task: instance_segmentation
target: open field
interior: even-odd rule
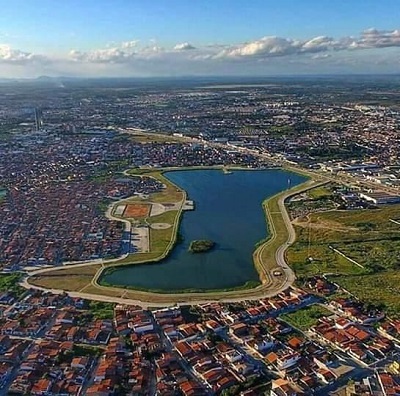
[[[330,273],[335,274],[361,274],[365,272],[359,267],[343,257],[335,253],[326,245],[314,246],[308,247],[308,245],[301,245],[296,243],[287,254],[289,263],[296,273],[297,277],[301,277],[313,275]]]
[[[289,324],[298,329],[305,331],[316,324],[317,324],[319,318],[324,317],[332,316],[332,312],[320,305],[312,305],[301,309],[287,314],[282,315],[279,317]]]
[[[127,132],[132,140],[136,142],[143,143],[162,143],[181,142],[185,140],[181,138],[176,136],[175,136],[156,134],[149,133],[131,132]]]
[[[62,289],[70,291],[79,291],[88,285],[101,267],[100,265],[89,265],[89,266],[73,268],[73,266],[64,269],[46,272],[40,275],[33,276],[29,278],[29,282],[34,285],[51,289]]]
[[[96,320],[97,319],[102,319],[113,320],[114,316],[114,310],[115,304],[103,302],[95,301],[90,301],[89,304],[89,308],[90,312]]]
[[[400,226],[390,221],[399,211],[400,205],[392,205],[373,210],[333,211],[312,214],[306,219],[294,223],[296,229],[297,241],[288,251],[289,262],[300,275],[305,275],[315,273],[315,266],[323,268],[322,272],[339,272],[342,267],[348,265],[329,246],[335,247],[349,257],[367,266],[379,259],[379,264],[388,269],[395,268],[398,262],[396,250],[400,245]],[[343,268],[343,273],[349,273],[350,268]],[[313,261],[308,261],[309,257],[313,257]],[[327,268],[323,267],[328,264]]]
[[[352,275],[334,276],[330,277],[330,280],[337,283],[358,298],[365,302],[377,305],[381,304],[385,310],[390,316],[400,318],[400,301],[399,297],[400,293],[400,272],[390,271],[380,273],[360,275]]]
[[[178,212],[179,211],[173,210],[169,211],[167,211],[158,215],[154,216],[151,217],[147,220],[148,224],[159,223],[166,223],[173,224],[175,219]]]
[[[142,219],[148,217],[150,212],[151,206],[146,204],[138,204],[134,203],[136,204],[130,204],[126,205],[126,207],[123,213],[123,217],[126,218]]]
[[[89,285],[94,275],[71,275],[66,280],[66,276],[54,273],[53,275],[38,275],[30,279],[30,283],[42,287],[52,289],[64,289],[70,291],[79,291],[85,287],[85,286]]]
[[[378,209],[346,211],[332,211],[312,214],[295,224],[297,239],[287,252],[287,259],[299,278],[320,274],[331,274],[334,281],[359,297],[367,300],[385,304],[393,313],[396,309],[400,312],[400,303],[395,301],[398,295],[394,299],[394,291],[399,278],[396,272],[400,267],[399,251],[400,247],[400,226],[390,221],[398,215],[400,209],[400,205],[387,205]],[[345,257],[354,260],[365,268],[360,268]],[[336,249],[346,256],[338,255],[332,248]]]

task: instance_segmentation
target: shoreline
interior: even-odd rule
[[[121,263],[126,257],[114,259],[109,265],[102,263],[89,284],[84,289],[89,288],[93,293],[76,292],[70,291],[69,293],[79,294],[83,297],[94,299],[95,295],[102,299],[107,298],[111,301],[120,301],[122,295],[124,301],[141,305],[158,303],[162,306],[185,302],[190,303],[197,300],[202,301],[234,301],[238,299],[256,299],[276,294],[290,286],[294,280],[294,274],[289,276],[285,273],[291,269],[283,270],[284,276],[277,280],[263,262],[261,256],[257,257],[258,252],[262,252],[276,239],[274,221],[270,216],[267,203],[272,200],[281,199],[285,200],[289,197],[316,186],[317,182],[308,172],[299,172],[291,167],[279,166],[264,168],[234,167],[219,166],[176,167],[166,168],[127,169],[124,174],[135,176],[142,176],[147,173],[158,172],[164,177],[164,173],[171,171],[200,170],[220,170],[229,169],[241,171],[251,171],[280,170],[300,174],[309,178],[305,182],[286,190],[266,199],[263,203],[264,215],[271,233],[267,239],[263,238],[257,243],[264,242],[255,249],[253,256],[253,264],[259,275],[260,283],[256,285],[250,282],[232,288],[203,290],[190,289],[165,291],[146,289],[142,290],[134,287],[118,287],[118,285],[103,286],[98,280],[109,270],[128,265],[150,265],[155,262],[159,262],[169,254],[176,243],[182,214],[182,204],[174,223],[173,236],[164,252],[158,256],[131,263]],[[27,287],[42,288],[28,282],[29,277],[39,273],[44,275],[59,268],[49,268],[32,272],[20,283]],[[186,200],[187,192],[168,179],[169,183],[184,194],[182,202]],[[99,265],[99,261],[80,264],[82,266]],[[74,265],[60,267],[63,269],[68,268],[74,269]],[[282,216],[281,223],[284,222],[284,214],[280,212]],[[55,289],[41,288],[45,290],[59,291]],[[283,251],[290,245],[285,244]],[[286,235],[289,232],[285,225]],[[283,206],[281,209],[286,210]]]
[[[259,276],[259,281],[247,281],[243,284],[231,287],[216,289],[201,289],[191,288],[189,289],[163,290],[131,286],[102,283],[101,278],[106,275],[108,271],[114,271],[125,266],[144,265],[150,265],[153,263],[158,263],[168,256],[176,244],[182,213],[182,210],[178,215],[178,228],[173,230],[174,234],[172,242],[166,251],[159,257],[132,263],[125,263],[121,264],[116,262],[109,266],[100,269],[96,275],[93,283],[97,287],[136,291],[167,295],[191,293],[192,294],[221,293],[248,290],[252,290],[264,285],[268,280],[264,270],[260,266],[256,257],[256,253],[259,249],[263,249],[270,244],[271,239],[274,237],[273,232],[260,240],[255,245],[255,249],[253,253],[253,264]],[[224,169],[240,171],[251,171],[280,170],[299,174],[301,173],[289,170],[281,166],[265,168],[231,167],[219,166],[208,166],[188,167],[182,168],[176,167],[155,169],[163,175],[168,172],[177,171],[210,170],[219,170],[224,171]],[[274,229],[272,220],[267,209],[267,202],[293,190],[293,195],[297,194],[296,190],[301,187],[306,183],[312,180],[309,176],[303,173],[302,176],[306,176],[307,180],[299,185],[297,185],[288,190],[284,190],[264,200],[262,203],[264,214],[268,227],[272,230]],[[168,179],[168,181],[181,191],[187,196],[187,192]],[[134,176],[139,175],[127,170],[127,174]],[[143,170],[150,173],[154,171],[152,168]]]
[[[245,300],[256,300],[273,296],[286,289],[292,285],[295,279],[295,275],[285,261],[284,254],[286,250],[292,242],[290,241],[291,237],[286,227],[286,223],[282,220],[286,230],[284,243],[278,246],[278,249],[273,251],[275,257],[280,257],[283,261],[284,267],[279,266],[282,271],[282,276],[277,279],[273,276],[273,272],[276,267],[270,269],[265,267],[262,262],[258,263],[256,268],[259,273],[263,275],[263,282],[257,286],[245,289],[225,290],[195,291],[187,292],[158,293],[148,289],[142,290],[111,286],[103,286],[99,284],[94,284],[94,278],[87,292],[65,291],[72,296],[111,302],[139,305],[143,307],[154,306],[167,306],[179,304],[184,305],[217,301],[224,302],[235,302]],[[263,206],[265,210],[267,205],[271,201],[280,202],[280,207],[290,197],[316,187],[320,184],[314,180],[310,179],[303,183],[292,188],[281,192],[265,200]],[[277,236],[274,222],[271,223],[272,218],[267,218],[269,212],[265,212],[266,218],[271,229],[271,237],[255,250],[254,255],[263,250],[276,240]],[[38,289],[50,291],[54,293],[62,293],[66,290],[51,289],[29,284],[26,279],[20,283],[25,287],[33,287]],[[102,267],[96,274],[100,273],[106,268]]]

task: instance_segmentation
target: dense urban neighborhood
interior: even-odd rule
[[[137,306],[85,301],[65,294],[55,295],[45,292],[19,289],[2,292],[0,299],[2,316],[0,341],[1,393],[41,395],[108,395],[112,394],[141,395],[200,395],[223,394],[259,395],[269,390],[271,395],[324,395],[341,387],[364,389],[372,395],[396,394],[398,390],[400,326],[399,320],[387,318],[383,312],[366,306],[349,296],[338,292],[336,286],[322,278],[316,277],[310,280],[308,291],[291,288],[275,297],[254,302],[230,303],[206,303],[198,305],[145,310]]]
[[[297,395],[380,396],[400,394],[399,239],[400,168],[399,153],[400,112],[397,80],[381,79],[368,83],[361,77],[350,79],[340,77],[299,81],[290,78],[238,84],[199,80],[163,81],[155,85],[145,81],[46,79],[37,82],[1,83],[0,106],[0,395],[166,395],[252,395],[293,396]],[[176,304],[153,304],[145,289],[135,300],[133,287],[119,288],[97,284],[98,274],[110,263],[130,264],[143,254],[162,260],[184,238],[179,229],[181,211],[195,211],[203,202],[194,202],[178,186],[163,179],[164,170],[217,169],[227,176],[237,170],[283,169],[316,183],[293,189],[291,177],[284,181],[286,194],[264,204],[271,240],[256,241],[254,262],[261,279],[246,288],[270,287],[270,295],[260,298],[236,298],[232,289],[228,297],[187,301],[176,292]],[[212,243],[212,249],[191,256],[202,261],[219,251],[218,240],[194,239]],[[67,279],[76,279],[87,269],[86,283],[67,288]],[[66,270],[72,271],[64,280],[46,278],[47,274],[62,274]],[[50,286],[29,281],[32,274],[41,276]],[[164,238],[161,242],[152,240],[155,230]],[[160,194],[169,195],[173,201],[160,201]],[[276,260],[277,267],[262,266]],[[217,216],[209,223],[219,225]],[[240,224],[231,223],[239,233]]]

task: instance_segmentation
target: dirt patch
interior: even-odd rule
[[[341,223],[331,220],[322,219],[321,217],[317,217],[312,223],[308,217],[307,216],[307,218],[296,218],[292,223],[293,225],[298,226],[303,228],[322,229],[327,229],[332,231],[345,232],[356,232],[360,230],[356,227],[346,226]]]
[[[123,215],[124,218],[130,218],[141,219],[149,217],[151,206],[146,204],[128,204],[125,209]]]
[[[162,214],[166,211],[164,204],[156,203],[152,203],[151,211],[150,215],[151,217],[156,216]]]

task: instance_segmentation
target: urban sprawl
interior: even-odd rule
[[[265,81],[261,84],[214,85],[201,81],[176,83],[163,81],[159,86],[144,82],[92,83],[51,80],[15,84],[4,83],[0,99],[0,365],[0,394],[31,395],[259,395],[284,396],[307,395],[364,395],[383,396],[400,394],[400,320],[394,315],[388,315],[382,306],[366,303],[323,274],[311,276],[273,297],[259,300],[226,303],[218,302],[145,309],[139,306],[90,300],[19,286],[18,282],[27,270],[116,258],[137,252],[130,233],[108,210],[115,203],[131,196],[148,196],[166,189],[162,182],[146,175],[127,175],[127,169],[158,169],[190,167],[255,168],[285,167],[319,177],[334,187],[334,201],[318,202],[303,200],[304,195],[294,196],[287,205],[292,220],[323,210],[373,210],[383,205],[400,203],[400,109],[397,90],[386,79],[369,85],[363,81],[343,80]]]

